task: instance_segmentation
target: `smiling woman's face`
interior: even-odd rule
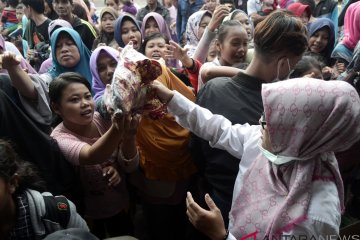
[[[327,46],[329,42],[329,31],[328,29],[324,27],[314,33],[309,39],[309,48],[311,52],[318,53],[322,52]]]
[[[74,67],[79,63],[80,59],[80,55],[79,50],[73,39],[66,33],[60,33],[56,43],[56,48],[55,52],[56,54],[56,58],[58,62],[61,66],[69,68]]]
[[[165,38],[154,38],[156,39],[149,40],[146,45],[145,50],[145,56],[149,58],[158,60],[161,58],[165,59],[165,50],[167,49],[166,47],[166,43],[164,39]]]

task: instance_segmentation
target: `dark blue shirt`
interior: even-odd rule
[[[186,29],[187,22],[189,17],[203,6],[204,2],[203,0],[197,0],[192,4],[189,3],[189,0],[179,0],[178,3],[177,15],[176,26],[177,34],[179,41],[180,42]]]

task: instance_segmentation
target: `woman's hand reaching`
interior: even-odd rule
[[[183,48],[178,44],[175,42],[171,40],[167,46],[167,50],[165,50],[165,57],[167,58],[174,59],[178,59],[182,62],[183,66],[187,68],[191,68],[193,64],[193,62],[191,58],[187,55],[188,50],[187,48]]]
[[[213,240],[218,240],[216,239],[222,240],[227,234],[224,223],[221,213],[219,209],[209,195],[210,194],[205,194],[205,200],[210,210],[205,209],[200,207],[194,200],[190,192],[188,191],[186,201],[187,209],[186,213],[189,219],[193,226],[201,232],[205,234]]]

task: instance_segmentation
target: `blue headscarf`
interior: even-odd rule
[[[123,21],[128,20],[129,20],[134,23],[137,28],[141,34],[141,30],[139,26],[137,21],[132,17],[128,15],[120,14],[120,15],[116,20],[114,24],[115,27],[114,32],[114,37],[119,46],[123,48],[125,45],[122,39],[121,28]],[[141,41],[141,42],[137,44],[139,44],[140,47],[142,43],[142,39],[141,40]]]
[[[319,18],[317,19],[309,25],[309,37],[313,36],[317,31],[325,27],[329,30],[329,38],[327,46],[324,49],[320,54],[322,56],[327,60],[325,61],[330,61],[330,57],[335,43],[335,38],[334,25],[332,21],[330,19],[326,18]]]
[[[67,72],[76,72],[80,74],[87,79],[91,86],[92,80],[92,76],[90,70],[90,66],[89,62],[91,53],[90,52],[83,42],[79,34],[75,30],[68,28],[62,27],[55,30],[52,34],[50,39],[52,52],[52,59],[53,68],[49,72],[54,79],[56,77],[62,73]],[[60,65],[56,57],[56,44],[58,40],[59,36],[62,31],[66,33],[72,38],[78,49],[80,54],[80,60],[77,65],[71,68],[63,67],[65,66]]]

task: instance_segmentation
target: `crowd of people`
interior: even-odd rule
[[[99,12],[91,0],[1,0],[0,55],[0,239],[59,239],[65,235],[80,239],[104,239],[108,238],[152,240],[220,239],[282,239],[287,236],[305,239],[316,239],[339,235],[343,228],[360,222],[360,68],[360,1],[308,0],[162,0],[147,0],[144,8],[132,0],[105,0]],[[104,95],[107,85],[111,84],[122,52],[127,44],[147,58],[158,61],[162,73],[148,88],[167,107],[167,112],[161,119],[154,119],[145,114],[131,113],[119,115],[107,106]]]

